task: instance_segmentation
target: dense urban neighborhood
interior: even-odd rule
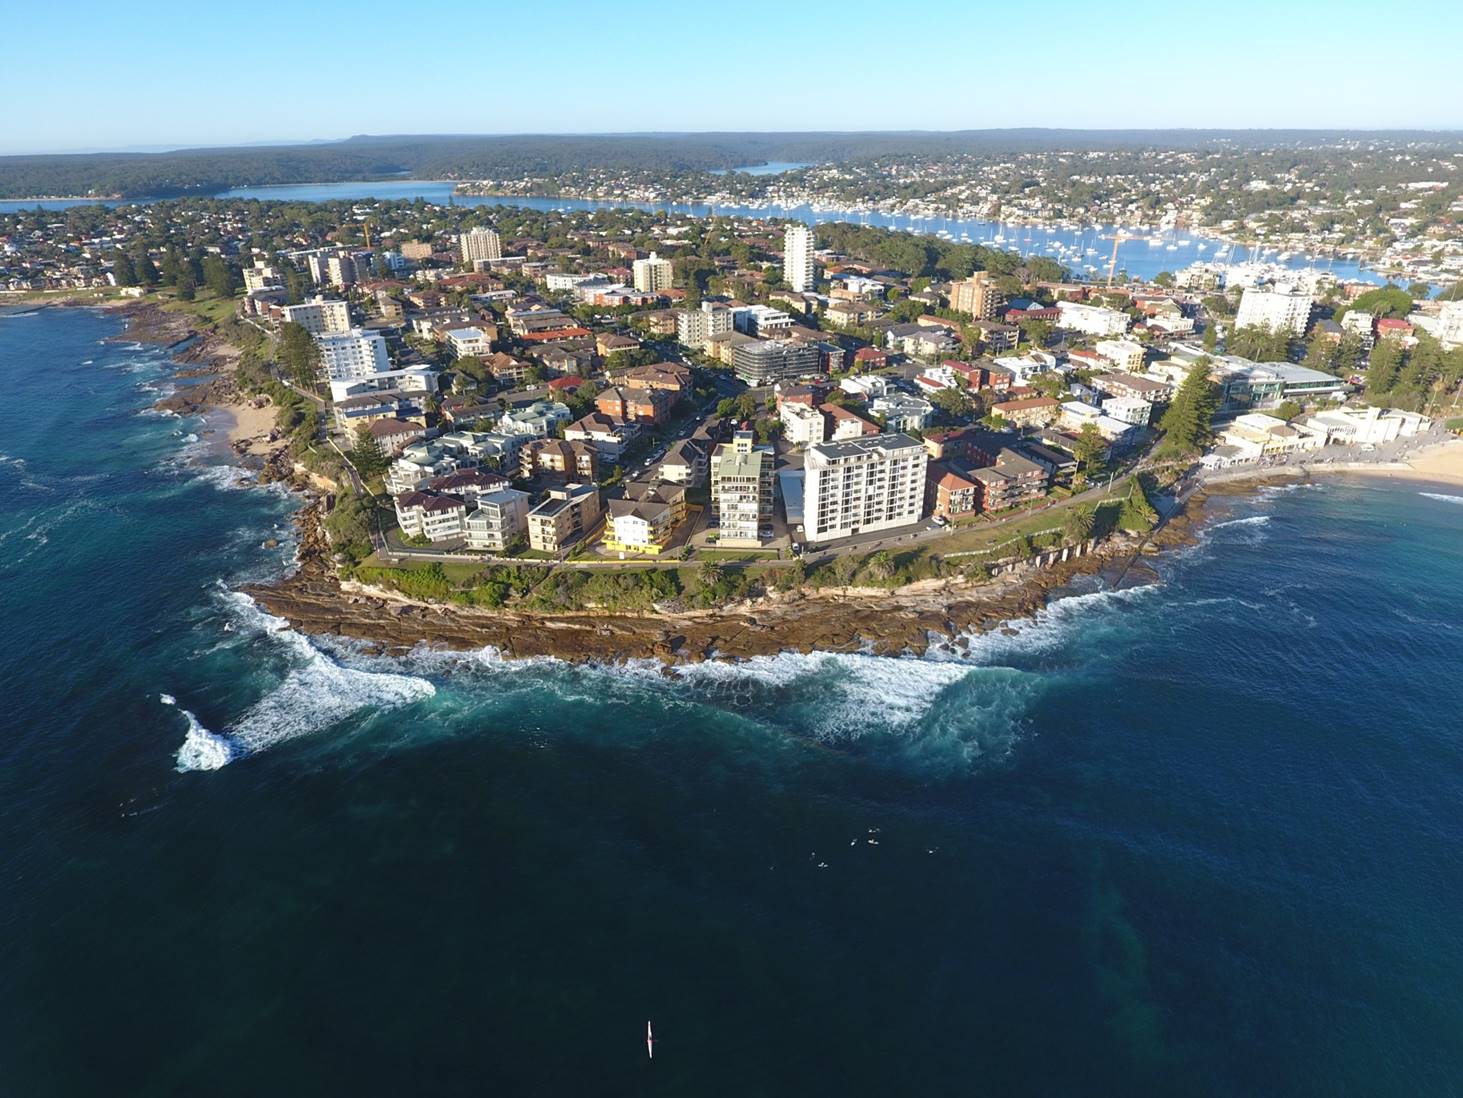
[[[1078,280],[1052,260],[869,227],[609,211],[467,210],[416,203],[288,204],[186,200],[143,206],[10,214],[0,220],[0,277],[13,295],[54,291],[164,300],[207,321],[242,352],[238,374],[255,405],[272,400],[291,458],[337,485],[332,523],[340,566],[395,583],[440,586],[445,564],[688,562],[705,566],[701,585],[727,596],[747,589],[724,575],[725,562],[762,562],[789,577],[853,554],[865,575],[908,578],[957,558],[984,567],[1052,544],[1083,545],[1106,529],[1148,530],[1165,496],[1206,473],[1417,438],[1456,413],[1463,379],[1463,302],[1264,263],[1202,263],[1149,280]],[[482,599],[512,598],[513,582],[487,582]]]

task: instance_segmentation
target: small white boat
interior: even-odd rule
[[[647,1019],[646,1034],[646,1042],[648,1058],[653,1060],[653,1051],[654,1041],[651,1022]]]

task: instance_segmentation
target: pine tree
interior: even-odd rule
[[[232,270],[224,260],[217,256],[210,256],[202,262],[203,282],[214,295],[221,298],[231,297],[234,292],[235,284]]]
[[[117,285],[127,287],[139,285],[139,277],[132,259],[126,252],[117,251],[113,259],[113,274]]]
[[[1188,455],[1200,450],[1211,436],[1211,421],[1217,409],[1218,400],[1216,387],[1209,377],[1209,361],[1201,358],[1190,371],[1160,422],[1160,427],[1165,433],[1162,449],[1167,452]]]
[[[368,479],[385,471],[388,461],[379,441],[370,431],[369,425],[363,424],[357,430],[355,444],[351,451],[351,461],[361,478]]]
[[[1366,378],[1366,393],[1369,398],[1377,398],[1385,396],[1395,385],[1401,363],[1398,348],[1395,342],[1387,339],[1379,339],[1371,351]]]
[[[1095,424],[1088,422],[1083,424],[1078,434],[1074,452],[1083,473],[1089,476],[1100,472],[1108,445]]]

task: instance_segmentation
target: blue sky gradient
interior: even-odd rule
[[[0,115],[0,154],[331,139],[357,134],[983,128],[1025,126],[1088,128],[1463,128],[1463,2],[1399,0],[1390,4],[1270,0],[1136,6],[1059,1],[1033,6],[935,0],[909,5],[881,2],[627,5],[573,0],[515,3],[418,2],[99,3],[41,4],[21,0],[0,17],[8,107]]]

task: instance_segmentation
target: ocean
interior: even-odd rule
[[[0,318],[0,698],[0,1094],[41,1096],[333,1094],[947,1095],[974,1094],[1414,1095],[1458,1093],[1463,1075],[1463,815],[1463,490],[1360,480],[1270,489],[1228,503],[1195,544],[1155,560],[1160,583],[1116,592],[1089,588],[972,645],[968,659],[789,654],[736,666],[582,668],[422,650],[398,659],[296,634],[231,589],[289,567],[293,500],[228,468],[210,423],[149,412],[173,372],[159,349],[104,341],[121,323],[93,310],[50,310]]]

